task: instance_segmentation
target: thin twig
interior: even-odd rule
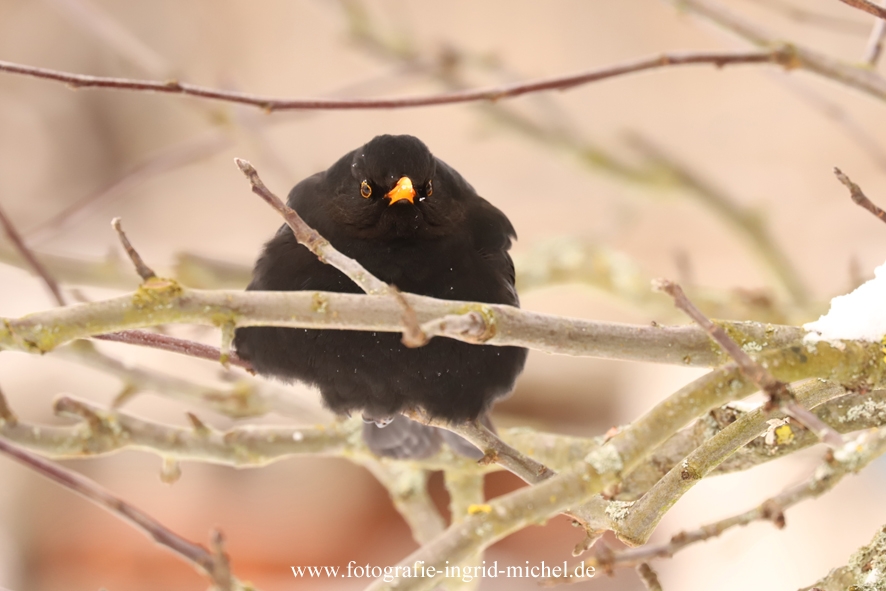
[[[403,333],[401,341],[406,347],[415,348],[420,347],[426,344],[429,340],[428,336],[423,332],[417,318],[416,312],[403,295],[403,293],[393,285],[389,285],[389,290],[403,309]]]
[[[356,261],[344,255],[336,249],[324,238],[304,221],[297,212],[288,206],[265,186],[254,167],[248,161],[235,157],[235,162],[251,184],[253,192],[261,197],[273,208],[281,214],[291,229],[297,241],[317,256],[320,261],[331,265],[345,274],[368,294],[385,294],[389,292],[388,285],[374,276]]]
[[[875,204],[866,196],[858,185],[849,179],[840,169],[835,167],[834,172],[838,180],[849,189],[852,200],[857,204],[870,212],[882,221],[886,222],[886,212]]]
[[[445,428],[462,436],[479,449],[484,452],[484,457],[479,461],[484,464],[496,463],[504,467],[530,484],[536,484],[556,474],[551,469],[507,444],[487,427],[478,421],[469,421],[452,425],[434,423],[441,428]]]
[[[642,152],[646,158],[663,167],[683,186],[696,195],[697,199],[727,223],[736,228],[741,235],[747,239],[752,248],[794,302],[799,305],[807,304],[809,300],[808,291],[797,271],[784,251],[776,242],[758,214],[738,205],[737,200],[723,190],[715,186],[648,139],[637,134],[631,134],[629,140],[632,146]]]
[[[886,39],[886,20],[878,18],[875,22],[870,34],[863,59],[865,63],[872,67],[875,67],[882,53],[884,39]]]
[[[784,412],[818,435],[825,443],[834,448],[842,446],[844,442],[840,434],[797,403],[793,393],[785,382],[776,379],[759,363],[755,361],[720,327],[714,324],[690,302],[678,284],[665,280],[658,280],[655,284],[655,288],[665,292],[673,298],[677,307],[683,311],[706,331],[714,341],[718,343],[737,363],[741,373],[769,396],[769,405],[771,409],[779,408]]]
[[[121,243],[140,277],[145,281],[156,278],[156,274],[151,268],[146,265],[141,257],[131,244],[122,228],[121,219],[118,216],[111,221],[113,227],[117,233]]]
[[[790,67],[802,69],[864,92],[881,100],[886,100],[886,79],[870,68],[853,66],[812,49],[795,43],[785,44],[781,37],[770,33],[756,24],[738,15],[723,4],[710,0],[670,0],[679,10],[687,10],[700,15],[760,47],[782,47],[784,51],[790,54]]]
[[[119,90],[141,91],[185,95],[248,105],[271,111],[299,109],[303,110],[386,109],[416,107],[482,101],[495,101],[531,93],[553,90],[564,90],[605,79],[646,70],[682,65],[709,64],[719,67],[738,64],[768,63],[788,66],[790,56],[780,50],[743,52],[681,52],[668,53],[568,75],[478,89],[411,97],[348,99],[321,98],[303,99],[278,99],[238,92],[215,89],[171,80],[165,82],[84,75],[2,61],[0,61],[0,71],[61,82],[75,88],[107,88]]]
[[[22,257],[26,260],[31,269],[41,278],[58,305],[64,306],[66,302],[57,282],[42,263],[36,258],[31,250],[27,246],[19,233],[11,221],[0,208],[0,225],[2,225],[5,233],[8,238]]]
[[[804,4],[796,4],[790,1],[778,0],[751,0],[756,4],[768,10],[779,13],[788,18],[804,25],[812,25],[835,32],[843,33],[855,36],[862,33],[866,32],[868,28],[866,24],[857,19],[843,18],[828,13],[811,10]]]
[[[662,587],[660,583],[656,572],[653,570],[651,566],[646,563],[642,563],[637,566],[637,572],[640,579],[648,591],[662,591]]]
[[[15,425],[18,421],[17,417],[11,409],[3,392],[0,389],[0,422]]]
[[[222,354],[219,348],[206,344],[152,332],[137,330],[124,330],[116,332],[96,335],[92,338],[108,341],[119,342],[173,352],[189,356],[219,362]],[[237,356],[235,352],[229,352],[226,363],[246,369],[250,374],[254,372],[251,363]]]
[[[0,451],[43,476],[77,493],[122,519],[141,529],[157,542],[201,568],[210,578],[218,588],[226,590],[233,589],[233,582],[226,564],[222,565],[217,558],[201,545],[189,541],[170,530],[153,518],[121,499],[91,480],[0,439]]]
[[[219,153],[231,146],[234,142],[229,135],[220,130],[213,130],[206,133],[171,146],[162,148],[152,153],[144,160],[130,167],[105,185],[84,195],[24,232],[31,244],[38,244],[56,236],[72,225],[78,222],[93,209],[100,204],[112,201],[132,190],[139,185],[157,176]]]
[[[284,387],[265,380],[255,380],[243,377],[221,387],[202,383],[168,374],[158,370],[134,366],[125,363],[101,352],[90,341],[80,340],[53,351],[53,355],[63,359],[68,359],[115,377],[121,381],[121,390],[111,403],[115,406],[122,406],[138,393],[151,392],[192,405],[202,406],[229,417],[236,418],[256,417],[275,411],[285,416],[304,418],[315,413]]]
[[[852,114],[839,102],[842,98],[832,99],[822,93],[800,78],[779,76],[775,78],[787,89],[800,99],[819,111],[821,115],[835,122],[845,131],[846,135],[859,145],[877,165],[882,170],[886,170],[886,151],[881,143],[882,137],[869,124],[867,120],[861,120]]]
[[[886,19],[886,9],[868,0],[839,0],[843,3],[868,13],[881,19]]]
[[[484,456],[478,461],[480,465],[498,464],[532,485],[537,485],[555,476],[556,472],[506,443],[496,434],[478,420],[452,424],[445,421],[435,420],[414,411],[403,413],[414,420],[448,430],[461,436],[483,452]],[[575,555],[579,554],[594,542],[602,526],[602,507],[599,502],[592,505],[585,504],[563,512],[565,515],[584,528],[587,537],[576,547]]]
[[[555,472],[502,441],[498,436],[478,420],[455,423],[432,418],[419,411],[409,410],[402,413],[412,420],[456,433],[471,443],[485,454],[478,463],[482,465],[497,463],[521,478],[529,484],[536,484],[554,475]]]
[[[106,12],[88,0],[51,0],[49,3],[55,6],[74,23],[79,26],[92,37],[103,43],[129,62],[152,76],[164,76],[169,74],[171,69],[162,57],[114,19]]]

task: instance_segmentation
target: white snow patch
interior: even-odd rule
[[[875,269],[875,278],[866,282],[849,294],[838,296],[832,299],[828,313],[822,316],[816,321],[804,324],[803,328],[810,331],[804,338],[804,342],[833,341],[842,339],[880,342],[886,334],[886,263]]]

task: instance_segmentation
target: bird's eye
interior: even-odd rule
[[[426,187],[425,191],[425,195],[430,197],[433,193],[433,187],[432,182],[433,181],[429,180]]]
[[[372,189],[368,182],[365,180],[361,182],[360,193],[363,198],[369,198],[372,193]]]

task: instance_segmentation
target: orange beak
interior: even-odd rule
[[[414,198],[416,194],[410,178],[405,176],[400,178],[393,189],[384,196],[391,199],[389,206],[401,200],[407,200],[411,203],[414,203]]]

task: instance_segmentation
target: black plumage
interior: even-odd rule
[[[404,291],[447,299],[519,305],[514,285],[514,269],[508,250],[516,233],[504,214],[478,195],[459,173],[432,155],[421,141],[411,136],[382,135],[342,157],[327,170],[304,179],[291,190],[287,203],[338,250],[360,262],[370,273]],[[368,423],[363,432],[370,447],[379,454],[397,457],[422,457],[437,451],[442,437],[462,453],[477,453],[471,445],[397,415],[401,410],[420,408],[431,416],[455,422],[478,418],[488,409],[493,400],[510,392],[526,360],[525,348],[473,345],[438,336],[421,348],[405,348],[398,333],[257,327],[238,328],[234,342],[237,352],[263,374],[318,386],[327,407],[338,413],[362,412]],[[249,290],[315,290],[355,293],[362,291],[345,274],[322,262],[298,242],[285,224],[268,243],[256,264]]]

